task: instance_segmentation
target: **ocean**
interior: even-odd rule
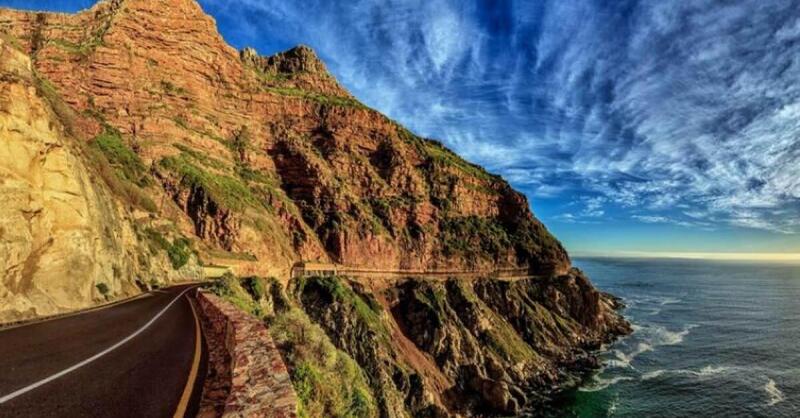
[[[605,361],[605,367],[592,376],[584,386],[566,394],[559,404],[565,417],[800,417],[800,265],[668,259],[576,259],[574,264],[586,272],[598,288],[622,297],[627,305],[623,313],[634,325],[635,333],[610,345],[600,355]]]

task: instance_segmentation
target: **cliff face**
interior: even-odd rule
[[[310,48],[301,46],[270,57],[258,56],[251,48],[238,52],[226,44],[216,30],[214,21],[192,0],[117,0],[100,2],[90,10],[71,15],[0,10],[0,29],[15,37],[33,58],[35,69],[54,84],[69,107],[76,110],[75,130],[88,139],[110,127],[120,132],[125,144],[140,156],[159,189],[149,192],[160,203],[159,214],[181,226],[183,232],[201,239],[201,254],[210,261],[235,265],[240,273],[286,276],[291,263],[304,259],[330,260],[348,265],[388,269],[489,270],[500,267],[524,267],[537,274],[565,273],[571,265],[565,251],[530,212],[527,200],[501,179],[465,161],[436,142],[417,137],[379,113],[362,105],[340,86]]]
[[[68,136],[54,109],[58,97],[48,95],[49,86],[33,73],[30,59],[5,38],[0,38],[0,170],[0,249],[0,322],[56,313],[89,306],[97,302],[138,293],[147,279],[162,283],[198,275],[189,264],[178,271],[170,267],[165,255],[151,254],[147,241],[133,224],[135,216],[117,203],[117,199],[99,177],[100,166],[92,164],[87,156],[90,150]]]

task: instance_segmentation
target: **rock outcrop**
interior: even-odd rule
[[[16,49],[8,38],[0,38],[0,196],[3,202],[0,210],[0,323],[87,307],[97,303],[138,293],[152,281],[160,283],[195,278],[199,273],[196,264],[187,261],[177,270],[171,266],[165,254],[152,254],[141,230],[134,226],[136,215],[119,204],[115,195],[103,181],[99,170],[110,167],[92,163],[88,147],[71,138],[55,109],[62,106],[46,81],[38,78],[27,55]]]

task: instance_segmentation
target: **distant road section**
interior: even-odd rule
[[[178,415],[194,416],[205,373],[199,358],[203,357],[192,299],[197,285],[183,285],[153,292],[141,298],[93,311],[4,330],[0,330],[0,417],[172,417]]]

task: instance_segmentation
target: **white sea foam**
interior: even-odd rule
[[[614,416],[618,407],[619,399],[618,394],[611,402],[606,412],[606,416],[609,417]]]
[[[699,377],[706,377],[716,375],[728,371],[730,367],[722,366],[716,366],[708,365],[699,370],[680,369],[674,370],[667,370],[661,369],[645,373],[642,374],[641,379],[643,381],[654,379],[666,374],[672,374],[687,375]]]
[[[776,382],[772,379],[768,377],[768,382],[765,384],[764,389],[768,397],[767,406],[773,406],[785,400],[785,397],[783,393],[777,386]]]
[[[644,342],[639,342],[635,349],[629,353],[625,353],[618,349],[611,352],[615,358],[607,360],[606,364],[608,367],[617,368],[627,368],[631,367],[631,362],[639,355],[653,350],[653,346]]]
[[[666,370],[661,369],[653,371],[642,374],[641,379],[641,380],[645,381],[657,378],[667,372]]]
[[[681,299],[676,298],[672,297],[665,297],[667,298],[663,298],[660,302],[660,305],[664,306],[667,305],[672,304],[676,304],[681,302]]]
[[[596,375],[590,385],[586,386],[580,388],[579,391],[586,392],[594,392],[603,390],[611,386],[623,381],[630,381],[635,379],[633,377],[623,376],[619,376],[609,379],[604,379]]]
[[[726,372],[729,368],[725,366],[713,366],[710,365],[703,367],[700,371],[696,372],[692,372],[692,373],[702,377],[714,375]]]
[[[651,338],[654,345],[662,346],[664,345],[668,346],[675,345],[682,343],[685,337],[690,333],[691,329],[696,328],[696,325],[689,325],[680,331],[672,331],[660,326],[653,326],[648,328],[651,334]]]
[[[632,368],[631,364],[634,359],[641,354],[655,350],[659,346],[667,346],[680,344],[696,325],[689,325],[680,331],[671,331],[661,326],[651,325],[642,326],[638,325],[633,325],[635,335],[642,340],[631,351],[626,353],[620,349],[616,349],[610,352],[614,356],[605,362],[610,368]]]

